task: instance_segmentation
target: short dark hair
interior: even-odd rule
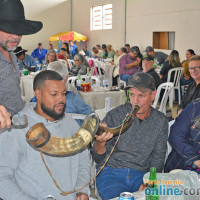
[[[38,43],[38,46],[41,46],[42,44],[43,43]]]
[[[130,47],[130,44],[125,44],[125,47]]]
[[[136,53],[139,53],[139,51],[137,47],[134,46],[130,48],[130,50],[133,54],[136,50]]]
[[[44,85],[44,83],[46,80],[50,80],[61,81],[63,80],[63,77],[58,73],[54,71],[50,70],[45,70],[47,71],[43,71],[37,74],[34,79],[33,86],[34,91]]]
[[[106,48],[106,44],[102,44],[102,49],[105,49]]]
[[[95,45],[100,48],[102,46],[99,44]]]
[[[73,40],[69,40],[69,42],[73,42]]]
[[[121,47],[121,51],[125,53],[127,53],[127,51],[125,47]]]
[[[96,47],[93,47],[92,50],[97,49]]]
[[[64,48],[61,48],[61,50],[66,51],[68,51]]]

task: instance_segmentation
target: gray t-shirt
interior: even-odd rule
[[[11,52],[10,54],[13,61],[13,64],[5,58],[1,52],[0,50],[0,105],[1,105],[5,106],[8,111],[9,112],[13,115],[19,112],[23,107],[23,102],[21,98],[21,92],[19,84],[20,84],[20,74],[17,63],[17,59],[15,55]]]
[[[107,164],[107,166],[115,168],[131,168],[137,170],[146,172],[149,171],[150,167],[156,167],[158,173],[163,171],[164,164],[166,153],[168,133],[168,121],[166,116],[162,113],[158,111],[151,107],[151,111],[150,116],[143,120],[142,122],[136,117],[130,128],[122,134],[116,147]],[[110,127],[115,127],[121,125],[124,118],[126,114],[132,112],[132,107],[130,103],[126,103],[110,111],[106,116],[103,121]],[[108,156],[118,137],[117,135],[107,142],[106,150],[106,154],[97,154],[93,147],[92,151],[94,160],[97,164],[97,168],[102,166]]]

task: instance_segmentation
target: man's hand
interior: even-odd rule
[[[10,128],[11,124],[11,117],[10,119],[11,115],[6,109],[4,106],[0,105],[0,129],[6,128]]]
[[[177,114],[177,118],[179,116],[183,109],[180,109]]]
[[[136,60],[137,58],[138,66],[141,60],[141,58],[137,57]]]
[[[106,133],[108,132],[104,132],[103,134],[99,136],[97,135],[95,135],[96,140],[101,143],[105,143],[113,137],[113,134],[109,133],[111,132]],[[107,128],[107,124],[104,122],[100,125],[103,127]]]
[[[36,60],[38,60],[37,56],[35,59]]]
[[[141,184],[138,190],[138,191],[142,191],[146,189],[148,186],[148,184],[143,184],[145,183]]]
[[[97,135],[95,135],[96,140],[94,146],[95,151],[99,154],[104,154],[106,150],[106,142],[112,138],[113,136],[114,135],[109,132],[107,133],[108,132],[104,132],[103,134],[99,136]],[[105,122],[101,124],[101,126],[106,127],[107,127],[107,126]]]
[[[194,164],[200,169],[200,160],[198,160],[193,163]]]
[[[89,200],[89,199],[88,195],[87,195],[83,193],[77,193],[77,197],[76,200]]]

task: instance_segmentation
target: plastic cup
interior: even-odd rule
[[[28,75],[29,73],[29,71],[24,71],[24,75]]]

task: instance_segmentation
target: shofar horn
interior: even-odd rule
[[[93,113],[86,117],[80,129],[70,138],[60,138],[52,135],[46,128],[43,123],[38,123],[33,126],[27,133],[26,135],[26,139],[30,146],[39,151],[47,155],[59,157],[63,157],[71,155],[81,151],[81,150],[85,149],[90,142],[91,142],[93,137],[97,131],[97,130],[99,126],[99,118],[97,114]]]
[[[128,113],[125,118],[123,122],[124,122],[123,124],[123,128],[121,133],[123,133],[129,129],[132,124],[139,109],[140,109],[138,105],[135,105],[131,113]],[[99,135],[100,135],[104,132],[109,132],[113,134],[114,136],[119,135],[122,125],[120,125],[120,126],[112,128],[108,128],[107,126],[107,128],[100,126],[99,127],[99,128],[96,134]]]
[[[36,150],[40,151],[43,153],[47,155],[59,157],[63,157],[67,156],[72,155],[85,149],[88,144],[92,141],[93,137],[95,134],[100,135],[104,132],[109,132],[113,134],[114,135],[119,135],[122,125],[121,125],[117,127],[111,128],[99,126],[99,118],[97,114],[93,113],[86,117],[80,129],[70,138],[61,138],[51,135],[51,134],[46,128],[43,123],[38,123],[36,124],[28,131],[26,135],[26,139],[29,145]],[[131,113],[128,113],[125,118],[123,122],[123,126],[122,133],[128,130],[132,124],[135,118],[136,114],[140,107],[136,105]]]

